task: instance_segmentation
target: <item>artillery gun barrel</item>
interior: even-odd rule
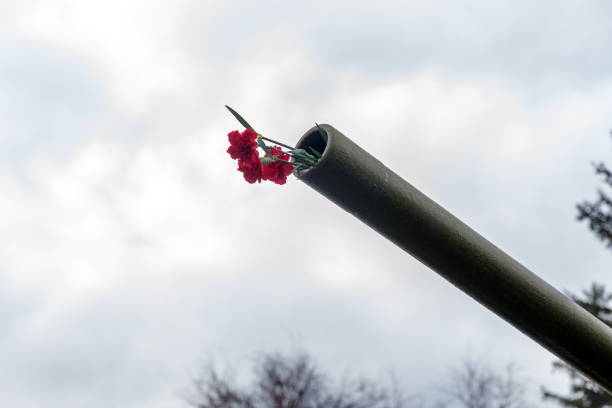
[[[612,329],[607,326],[490,242],[396,174],[367,152],[330,125],[320,125],[311,129],[301,138],[296,147],[310,151],[310,146],[323,154],[314,167],[295,173],[298,178],[393,242],[480,303],[612,393]]]

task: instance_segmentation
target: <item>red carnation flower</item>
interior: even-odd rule
[[[263,166],[262,180],[268,180],[280,185],[285,184],[288,176],[292,173],[293,169],[293,165],[283,162],[279,161],[275,161]],[[270,150],[270,154],[282,160],[288,160],[290,155],[280,152],[281,148],[279,146],[275,146],[275,150]]]
[[[258,153],[256,150],[254,150],[242,159],[238,161],[238,171],[242,172],[244,177],[246,181],[252,184],[256,182],[261,182],[262,178],[262,163]]]
[[[230,147],[227,149],[227,153],[229,153],[232,159],[236,159],[240,160],[247,159],[252,153],[257,151],[257,133],[250,129],[246,129],[244,132],[233,131],[228,134],[228,139],[230,143]]]
[[[282,151],[282,148],[279,146],[273,146],[273,148],[269,149],[270,154],[273,156],[278,156],[277,158],[281,159],[282,160],[289,160],[289,155]],[[268,157],[267,153],[264,157]]]
[[[261,182],[262,176],[262,165],[257,148],[257,133],[251,129],[247,129],[243,132],[233,131],[228,134],[228,139],[231,145],[227,150],[232,159],[238,159],[238,171],[242,172],[246,181],[250,183]]]

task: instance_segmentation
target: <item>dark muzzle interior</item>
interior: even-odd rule
[[[302,149],[306,150],[307,152],[312,153],[310,149],[311,148],[319,152],[322,156],[327,145],[327,135],[324,129],[320,127],[315,127],[301,139],[296,147]]]

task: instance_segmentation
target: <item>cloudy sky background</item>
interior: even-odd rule
[[[610,284],[610,254],[575,219],[575,202],[593,197],[597,186],[589,162],[609,159],[612,97],[611,3],[607,1],[464,1],[292,2],[3,0],[0,4],[0,216],[0,321],[0,398],[7,407],[178,407],[190,376],[211,356],[246,367],[256,352],[283,349],[298,341],[331,373],[348,371],[376,378],[392,368],[408,393],[427,396],[460,358],[474,355],[500,368],[513,360],[530,383],[531,398],[537,403],[540,384],[564,390],[564,376],[551,374],[552,355],[296,179],[283,186],[245,184],[225,153],[227,132],[240,126],[222,107],[229,103],[267,136],[293,143],[315,122],[332,124],[435,200],[556,287],[577,292],[595,280]]]

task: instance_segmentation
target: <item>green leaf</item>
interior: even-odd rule
[[[247,129],[249,129],[255,131],[253,128],[243,117],[230,107],[226,105],[225,106],[236,119]]]
[[[312,152],[316,158],[316,159],[320,159],[321,158],[321,154],[316,150],[312,147],[310,146],[309,148]]]
[[[307,150],[301,149],[293,149],[294,159],[298,160],[310,166],[312,166],[317,163],[317,158],[306,151]]]

